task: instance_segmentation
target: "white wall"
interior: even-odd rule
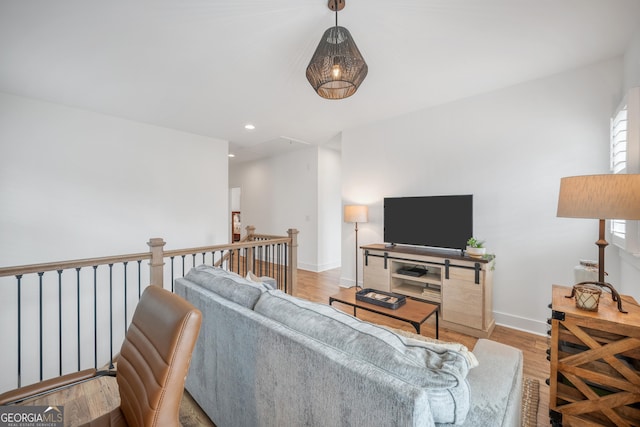
[[[640,86],[640,28],[634,35],[624,55],[623,84],[624,93],[631,88]]]
[[[255,161],[236,164],[230,163],[230,185],[242,187],[242,217],[243,225],[255,225],[258,233],[264,233],[284,235],[288,228],[298,228],[298,267],[310,271],[322,271],[340,266],[341,200],[340,194],[341,182],[341,161],[339,151],[327,148],[314,146]]]
[[[233,211],[241,211],[241,188],[237,187],[230,189],[230,210]]]
[[[318,191],[317,179],[318,171],[318,147],[309,147],[280,155],[255,161],[236,164],[232,164],[229,169],[229,182],[231,187],[241,187],[242,225],[255,225],[257,233],[284,235],[289,228],[298,229],[298,267],[306,270],[317,271]]]
[[[620,58],[590,66],[354,129],[344,131],[342,137],[343,203],[361,203],[370,205],[370,222],[361,226],[360,244],[383,242],[383,197],[461,194],[474,194],[474,234],[487,242],[488,250],[498,256],[494,279],[494,309],[498,324],[544,333],[552,284],[573,284],[572,270],[580,258],[597,258],[597,220],[556,218],[557,199],[560,178],[564,176],[608,172],[608,148],[609,118],[620,97],[622,62]],[[354,276],[353,231],[346,223],[343,227],[342,270],[343,282]],[[611,279],[620,273],[608,269]],[[607,257],[616,256],[610,250]]]
[[[167,243],[164,249],[176,249],[228,242],[229,217],[228,196],[227,142],[25,98],[0,93],[0,266],[8,266],[149,251],[146,241],[153,237],[163,237]],[[17,292],[14,278],[0,279],[0,300],[4,301],[0,310],[0,341],[10,350],[0,352],[0,364],[6,368],[0,376],[0,391],[16,387],[15,368],[17,364]],[[47,304],[44,324],[45,378],[57,375],[57,304]],[[23,332],[37,334],[37,286],[27,282],[26,275],[22,288]],[[23,340],[23,385],[37,380],[38,370],[34,368],[39,352],[37,340]],[[83,291],[82,335],[92,334],[92,320],[85,318],[94,297]],[[76,332],[75,319],[63,311],[63,329],[73,353]],[[114,343],[120,343],[125,330],[124,316],[116,311],[114,315]],[[74,274],[64,273],[63,299],[75,298]],[[57,300],[57,290],[47,282],[43,292],[45,300]],[[110,353],[102,340],[99,347],[99,365],[106,362]],[[82,369],[93,365],[93,350],[82,353]],[[90,269],[83,269],[83,290],[91,287]],[[64,373],[75,369],[75,358],[65,359]],[[108,296],[101,291],[99,307],[108,306]],[[105,316],[99,320],[99,329],[108,320]],[[55,281],[55,272],[44,277]],[[145,262],[141,268],[149,270]]]
[[[631,295],[640,302],[640,258],[634,256],[612,245],[612,250],[618,252],[620,256],[620,282],[616,283],[612,282],[620,293]],[[624,56],[623,87],[625,94],[631,87],[640,87],[640,29],[635,34]]]
[[[145,251],[149,237],[163,237],[167,243],[166,249],[227,242],[228,232],[227,142],[57,105],[0,93],[0,196],[0,264],[4,266]]]
[[[318,247],[317,272],[339,267],[341,262],[341,153],[331,149],[320,147],[318,151]]]

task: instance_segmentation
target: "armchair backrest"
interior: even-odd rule
[[[201,312],[184,299],[168,291],[156,286],[148,286],[143,293],[135,311],[118,359],[117,378],[121,402],[120,407],[129,425],[144,426],[179,426],[179,409],[192,352],[197,339],[202,319]]]

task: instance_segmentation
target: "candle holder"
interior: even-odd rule
[[[617,303],[618,312],[627,313],[627,311],[623,310],[620,296],[613,286],[607,282],[582,282],[574,285],[571,293],[572,294],[564,298],[573,298],[575,295],[576,308],[588,311],[598,311],[599,300],[602,292],[601,287],[607,288],[611,292],[612,300]]]
[[[573,291],[575,294],[575,303],[577,308],[588,311],[598,311],[599,300],[602,293],[600,289],[595,286],[586,284],[587,285],[576,285],[573,287]]]

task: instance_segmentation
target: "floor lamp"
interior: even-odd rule
[[[597,285],[611,287],[605,282],[604,251],[608,243],[605,239],[605,219],[640,220],[640,174],[608,174],[606,175],[593,175],[566,177],[561,179],[557,215],[559,217],[584,218],[599,219],[599,238],[596,244],[599,248],[598,265],[598,280]],[[619,302],[618,307],[622,311]]]
[[[355,223],[355,257],[356,261],[355,266],[355,286],[357,290],[358,284],[358,223],[364,223],[368,222],[368,207],[364,205],[346,205],[344,208],[344,221],[348,223]]]

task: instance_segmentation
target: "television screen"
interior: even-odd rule
[[[473,195],[449,195],[445,196],[410,197],[384,198],[384,241],[393,244],[404,244],[457,249],[464,249],[469,238],[473,236]]]

